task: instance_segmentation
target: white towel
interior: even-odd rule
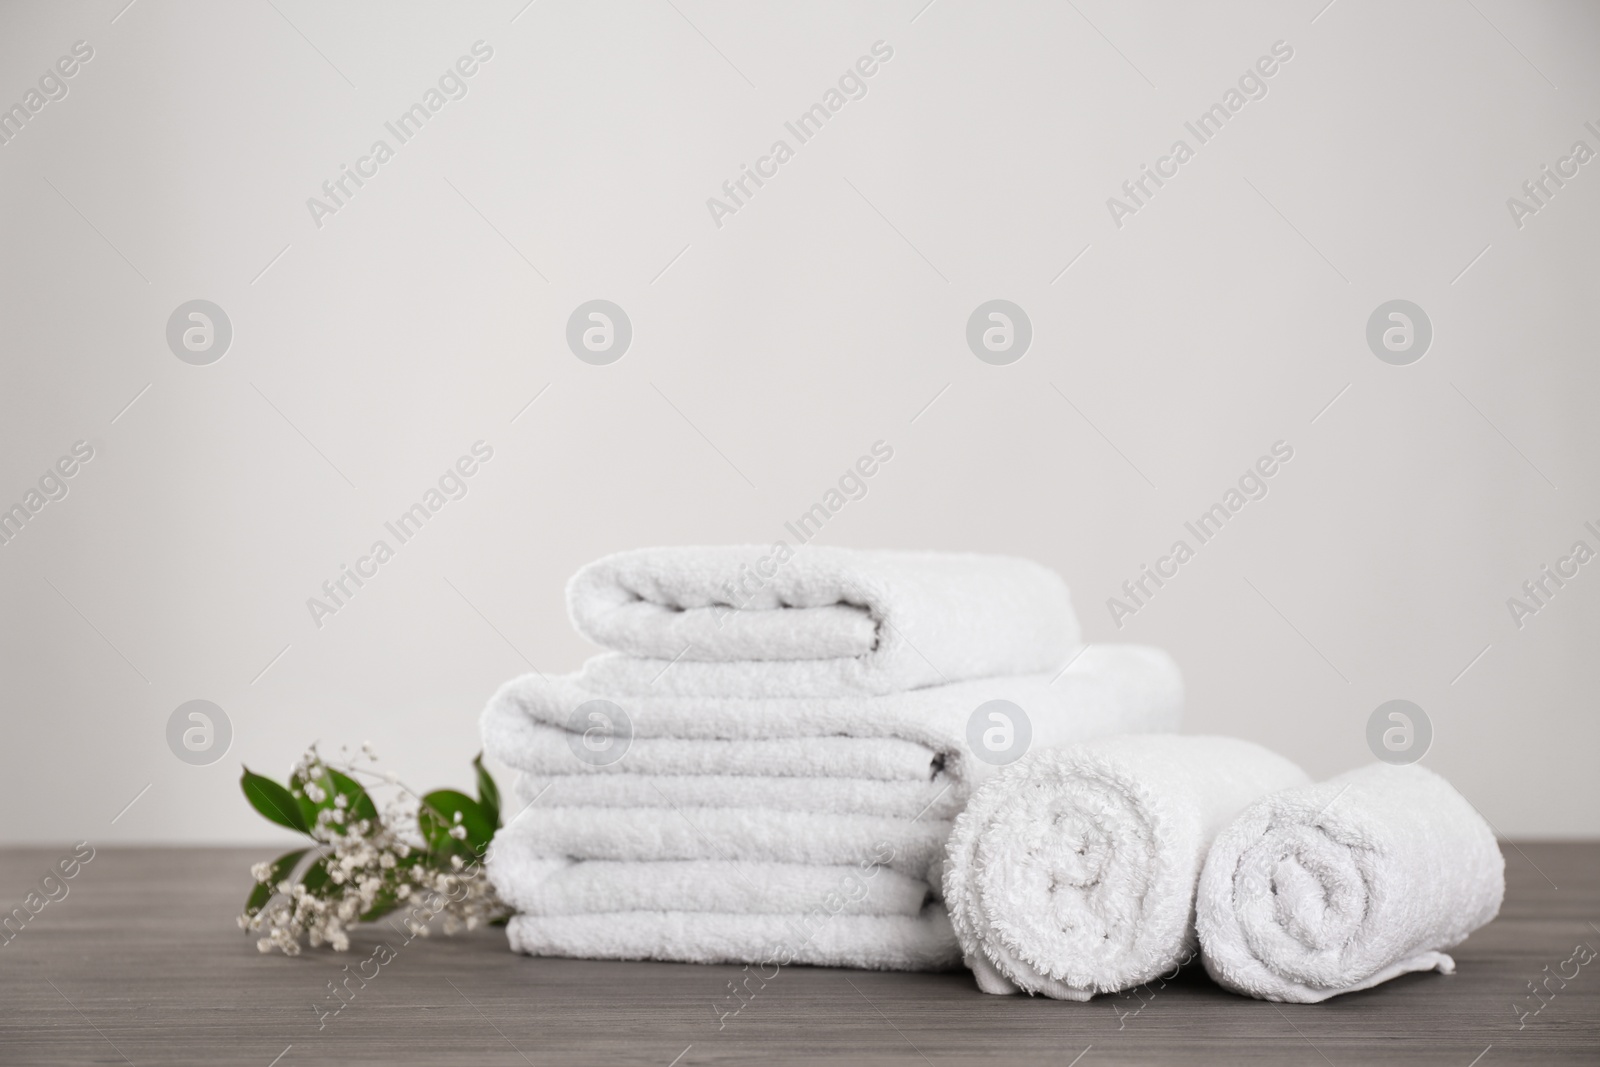
[[[756,545],[642,549],[608,556],[582,568],[568,585],[568,604],[575,627],[589,639],[626,655],[597,658],[586,670],[586,683],[610,693],[648,691],[660,680],[678,692],[728,696],[834,695],[890,692],[972,678],[1045,671],[1065,661],[1080,638],[1066,587],[1055,573],[1031,561],[982,555],[873,551],[807,546],[781,562]]]
[[[632,728],[625,756],[609,765],[592,766],[573,755],[573,720],[580,706],[603,695],[568,677],[523,676],[503,685],[486,706],[481,723],[486,750],[497,759],[532,775],[680,775],[866,779],[951,785],[958,802],[997,767],[972,753],[968,726],[980,705],[997,698],[1015,703],[1026,715],[1034,749],[1112,733],[1176,730],[1182,703],[1182,680],[1171,658],[1159,650],[1137,645],[1094,645],[1082,647],[1064,671],[1030,676],[990,678],[873,697],[740,699],[666,695],[604,696],[626,711]]]
[[[1246,995],[1283,1002],[1314,1003],[1342,993],[1368,988],[1407,972],[1436,969],[1451,974],[1455,962],[1443,952],[1495,917],[1504,894],[1504,861],[1491,828],[1469,803],[1440,776],[1418,765],[1397,766],[1371,764],[1328,781],[1269,796],[1252,806],[1218,836],[1206,864],[1199,891],[1197,924],[1207,971],[1223,986]]]
[[[603,959],[648,959],[710,963],[748,963],[764,978],[777,977],[767,969],[796,963],[865,969],[916,971],[951,969],[959,963],[960,952],[942,905],[929,904],[920,916],[828,914],[822,906],[804,915],[721,914],[698,912],[623,912],[553,917],[516,916],[507,924],[511,949],[532,955]]]
[[[935,875],[950,828],[949,821],[900,819],[859,815],[831,815],[751,809],[703,808],[550,808],[541,803],[518,816],[497,835],[520,853],[539,857],[618,861],[705,860],[751,861],[830,866],[869,861],[926,881],[931,867]]]
[[[842,915],[918,915],[932,895],[927,882],[884,867],[833,866],[718,860],[631,862],[545,859],[519,849],[500,847],[487,867],[501,899],[524,915],[557,916],[636,911],[694,911],[729,914],[800,914],[822,901]]]
[[[625,808],[677,807],[757,808],[830,814],[876,815],[910,819],[920,817],[949,820],[959,810],[960,802],[948,783],[930,779],[893,781],[865,778],[796,777],[667,774],[666,775],[620,774],[572,774],[552,776],[521,776],[512,790],[519,806],[536,802],[549,807],[602,807]]]
[[[940,773],[939,751],[927,745],[893,738],[852,738],[844,736],[813,736],[734,740],[634,736],[620,759],[598,766],[576,758],[571,742],[574,734],[566,729],[539,722],[505,703],[486,712],[481,725],[486,750],[502,762],[536,777],[575,774],[598,777],[664,776],[793,778],[799,780],[842,778],[925,784]],[[639,706],[629,699],[625,705],[631,710]]]
[[[943,890],[966,961],[984,992],[1026,991],[1074,1001],[1135,987],[1177,966],[1194,945],[1194,893],[1206,852],[1214,836],[1248,805],[1267,794],[1306,783],[1306,775],[1291,762],[1249,742],[1219,737],[1158,735],[1113,737],[1031,754],[980,788],[957,820],[948,848]]]

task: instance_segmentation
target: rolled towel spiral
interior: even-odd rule
[[[1123,735],[1030,753],[982,786],[956,822],[947,849],[943,884],[952,925],[981,990],[992,993],[1029,992],[1072,1001],[1135,987],[1172,969],[1194,948],[1194,893],[1206,853],[1215,835],[1246,807],[1267,794],[1308,783],[1305,773],[1288,760],[1254,744],[1232,738],[1165,735]]]
[[[1425,970],[1454,971],[1454,960],[1444,953],[1497,915],[1504,893],[1504,861],[1493,832],[1477,810],[1440,776],[1418,765],[1371,764],[1326,782],[1273,795],[1248,808],[1214,843],[1200,882],[1197,922],[1206,969],[1217,982],[1236,992],[1277,1002],[1316,1003],[1342,993],[1369,988],[1404,973]]]

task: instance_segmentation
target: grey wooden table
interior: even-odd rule
[[[1529,1016],[1528,982],[1556,970],[1572,974],[1574,946],[1600,944],[1600,844],[1507,844],[1509,892],[1501,917],[1460,947],[1456,976],[1416,975],[1318,1006],[1282,1006],[1230,996],[1192,969],[1146,1000],[1110,997],[1083,1004],[978,994],[967,974],[890,974],[787,967],[737,1015],[717,1020],[734,967],[520,958],[509,953],[500,930],[406,944],[337,1016],[325,1018],[327,982],[370,953],[378,933],[359,935],[349,956],[314,950],[294,959],[261,955],[232,922],[248,886],[248,865],[272,849],[104,849],[0,951],[0,1064],[186,1064],[297,1067],[307,1064],[655,1065],[822,1063],[943,1065],[986,1063],[1095,1067],[1113,1064],[1407,1064],[1600,1064],[1600,958],[1582,968]],[[17,906],[64,849],[0,849],[0,908]]]

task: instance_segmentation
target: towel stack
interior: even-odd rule
[[[1177,668],[1163,652],[1136,646],[1083,646],[1065,586],[1053,572],[1023,560],[965,555],[861,551],[780,545],[770,549],[731,547],[640,550],[607,557],[580,570],[567,590],[572,621],[582,634],[608,649],[570,677],[521,676],[500,688],[483,714],[487,752],[522,773],[516,792],[524,809],[497,837],[487,868],[500,893],[519,913],[508,928],[513,949],[537,955],[779,964],[795,962],[884,969],[934,969],[957,965],[962,955],[940,897],[944,848],[954,818],[980,782],[1027,750],[1110,734],[1174,730],[1182,701]]]

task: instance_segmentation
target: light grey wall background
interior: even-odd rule
[[[676,0],[415,5],[113,1],[0,7],[0,106],[20,102],[79,40],[94,52],[0,149],[0,311],[4,324],[0,506],[17,504],[80,439],[94,454],[0,551],[1,840],[203,841],[273,837],[238,795],[239,763],[280,775],[307,742],[374,743],[386,762],[418,785],[466,784],[481,703],[513,673],[572,669],[591,651],[564,619],[563,582],[586,559],[633,545],[773,540],[879,438],[895,457],[825,529],[826,543],[1007,552],[1043,559],[1069,580],[1090,636],[1170,648],[1189,680],[1189,729],[1242,735],[1280,749],[1321,777],[1370,759],[1365,724],[1380,702],[1404,697],[1424,708],[1435,733],[1427,756],[1508,836],[1594,835],[1600,828],[1596,780],[1600,562],[1587,562],[1518,627],[1507,601],[1580,542],[1600,551],[1596,334],[1600,162],[1571,162],[1576,141],[1600,152],[1600,7],[1502,0],[996,4],[960,0],[742,5]],[[1279,440],[1294,458],[1136,614],[1116,625],[1106,603]],[[342,609],[316,626],[306,603],[480,439],[494,456]],[[1008,367],[981,363],[964,339],[969,314],[991,298],[1015,301],[1032,321],[1032,346]],[[625,308],[634,338],[620,362],[589,366],[565,345],[568,315],[596,297]],[[225,758],[191,767],[167,748],[167,718],[189,699],[214,700],[233,724]],[[1420,361],[1390,366],[1368,348],[1367,318],[1393,298],[1421,306],[1434,336]],[[196,298],[224,309],[233,337],[220,361],[191,366],[168,348],[168,317]],[[881,40],[894,54],[807,144],[784,129]],[[493,54],[405,145],[384,129],[481,40]],[[1185,130],[1281,40],[1293,53],[1207,144]],[[706,201],[781,138],[795,155],[719,227]],[[1181,138],[1195,154],[1118,227],[1106,203]],[[384,138],[395,152],[335,213],[315,220],[306,202]],[[1548,165],[1578,171],[1517,219],[1507,202]]]

